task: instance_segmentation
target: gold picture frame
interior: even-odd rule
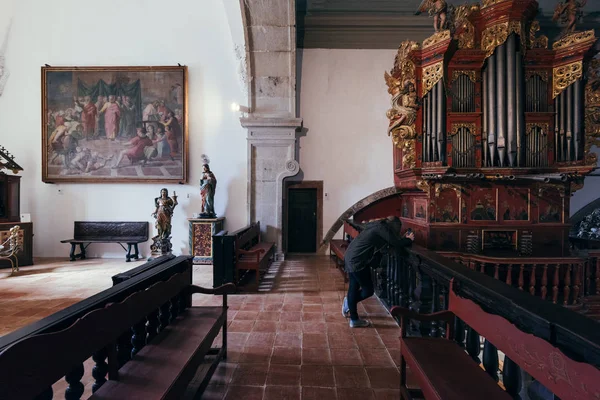
[[[51,183],[186,183],[188,176],[188,113],[187,66],[91,67],[47,67],[41,67],[42,95],[42,182]]]

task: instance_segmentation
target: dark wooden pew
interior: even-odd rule
[[[596,399],[600,397],[600,370],[591,365],[575,361],[545,340],[524,332],[507,320],[497,315],[490,314],[472,300],[459,296],[456,292],[457,284],[452,280],[450,285],[448,310],[430,314],[420,314],[403,307],[393,306],[390,313],[401,320],[401,391],[403,399],[412,399],[415,394],[418,398],[451,400],[474,399],[510,399],[517,393],[516,382],[521,377],[513,375],[518,366],[531,375],[534,379],[561,399]],[[455,318],[459,318],[489,342],[488,348],[495,353],[488,352],[487,357],[497,357],[497,349],[505,354],[503,381],[506,392],[496,383],[495,374],[489,374],[477,364],[454,339],[454,326]],[[429,337],[407,337],[409,319],[423,321],[443,321],[447,322],[446,339]],[[408,365],[419,384],[421,391],[409,390],[406,385],[406,369]]]
[[[158,257],[139,266],[129,270],[112,276],[111,278],[114,286],[120,283],[146,272],[167,261],[175,258],[175,256],[171,254]]]
[[[76,258],[86,259],[86,249],[92,243],[118,243],[125,251],[124,243],[128,245],[126,257],[126,261],[130,262],[131,258],[138,259],[139,255],[138,244],[148,241],[148,222],[115,222],[103,221],[99,222],[85,221],[75,221],[73,238],[60,241],[63,243],[71,243],[70,260],[75,262]],[[74,254],[77,246],[81,249],[79,254]],[[132,246],[135,252],[131,254]]]
[[[223,231],[213,235],[213,286],[217,286],[229,282],[239,282],[240,278],[240,271],[244,270],[248,271],[252,270],[256,271],[256,284],[258,285],[260,278],[260,273],[266,271],[273,260],[274,256],[274,243],[261,241],[260,226],[260,222],[257,222],[236,231],[230,233]]]
[[[56,368],[61,359],[49,359],[44,363],[35,364],[35,358],[41,356],[31,349],[20,363],[9,362],[7,365],[4,360],[5,351],[18,343],[25,341],[33,337],[40,337],[67,329],[92,311],[103,309],[110,304],[121,302],[134,293],[142,291],[156,283],[165,281],[178,274],[182,274],[188,287],[192,282],[192,258],[188,256],[163,257],[151,263],[153,267],[124,281],[45,318],[4,336],[0,337],[0,371],[10,371],[16,375],[27,375],[33,380],[39,376],[45,376]],[[140,317],[134,323],[123,331],[117,340],[117,358],[121,366],[130,360],[132,352],[132,338],[138,341],[146,335],[140,335]],[[92,373],[95,381],[94,388],[102,384],[106,378],[106,352],[102,349],[95,349],[93,355],[96,365]],[[171,310],[181,310],[172,306],[174,299],[169,299],[150,315],[158,315],[161,326],[170,325],[175,315]],[[68,370],[54,371],[54,374],[62,373],[68,382],[73,382],[72,386],[77,386],[83,374],[80,370],[81,363]],[[0,381],[0,399],[27,399],[25,395],[8,396],[11,381],[7,374]],[[60,357],[69,354],[78,343],[86,340],[87,335],[64,344]],[[179,306],[191,307],[191,296],[187,294],[179,297]],[[39,392],[46,393],[38,399],[52,399],[50,384]],[[151,335],[154,329],[150,328],[147,333]],[[149,327],[157,326],[149,321]],[[94,329],[106,329],[103,327],[94,327]],[[181,316],[175,319],[180,320]]]
[[[185,271],[172,276],[167,282],[159,282],[144,290],[136,292],[120,303],[111,303],[104,308],[91,311],[66,329],[57,332],[33,336],[17,343],[0,353],[0,370],[5,371],[0,387],[0,393],[7,398],[32,398],[42,393],[65,374],[67,378],[69,398],[78,398],[83,394],[84,388],[80,381],[83,374],[83,362],[93,356],[100,370],[95,373],[96,383],[92,399],[179,399],[184,395],[198,368],[203,367],[205,376],[199,388],[192,389],[202,393],[220,360],[226,357],[227,294],[236,289],[232,283],[216,289],[207,289],[189,284]],[[187,299],[194,293],[223,295],[223,305],[216,307],[187,307]],[[133,346],[131,353],[132,359],[120,368],[117,343],[122,334],[132,329],[131,342]],[[222,347],[211,351],[212,342],[222,328]],[[209,353],[215,356],[209,362],[203,363]]]
[[[252,270],[256,272],[255,281],[258,286],[260,279],[260,274],[267,271],[274,258],[274,247],[275,243],[261,241],[260,222],[256,222],[255,224],[251,224],[249,228],[241,234],[236,236],[235,243],[236,259],[235,264],[236,282],[239,282],[241,269],[248,271]]]

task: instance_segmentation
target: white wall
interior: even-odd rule
[[[329,194],[323,204],[323,228],[325,234],[338,217],[350,206],[364,197],[378,190],[393,186],[393,152],[391,140],[386,133],[388,123],[386,112],[390,105],[390,99],[384,79],[384,71],[392,68],[396,50],[350,50],[328,49],[304,49],[298,56],[299,64],[300,112],[307,135],[299,139],[301,177],[305,180],[324,180],[324,192]]]
[[[73,220],[139,220],[152,222],[152,236],[155,232],[152,219],[153,201],[163,184],[71,184],[49,185],[41,182],[40,67],[47,63],[53,66],[91,66],[98,65],[141,66],[182,64],[189,66],[189,185],[168,185],[170,192],[176,190],[180,200],[173,217],[173,247],[176,254],[188,254],[188,227],[186,218],[199,211],[200,203],[198,184],[201,167],[200,154],[207,153],[211,159],[211,168],[217,176],[216,211],[218,215],[225,215],[228,228],[237,229],[246,223],[246,134],[228,105],[233,101],[246,104],[246,94],[239,84],[232,36],[223,0],[172,0],[168,2],[156,0],[107,0],[100,2],[73,0],[19,0],[14,2],[12,31],[6,58],[11,74],[0,102],[0,143],[10,150],[22,167],[21,212],[31,213],[34,226],[34,256],[68,256],[69,246],[58,242],[72,236]],[[124,252],[116,245],[90,245],[89,255],[122,257]],[[1,8],[0,35],[6,26],[5,0]],[[142,253],[149,256],[149,242]]]

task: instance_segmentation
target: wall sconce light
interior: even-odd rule
[[[234,102],[234,103],[231,104],[231,109],[233,112],[237,112],[248,113],[250,112],[249,108],[247,106],[243,106],[238,104]]]

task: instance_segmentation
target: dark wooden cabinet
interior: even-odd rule
[[[3,243],[8,237],[9,229],[16,225],[20,226],[19,235],[22,242],[22,249],[17,255],[19,263],[19,267],[33,265],[33,227],[31,222],[24,223],[18,222],[2,222],[0,225],[0,243]],[[10,262],[4,259],[0,259],[0,268],[10,268]]]
[[[0,173],[0,222],[20,222],[20,176],[8,175]]]

